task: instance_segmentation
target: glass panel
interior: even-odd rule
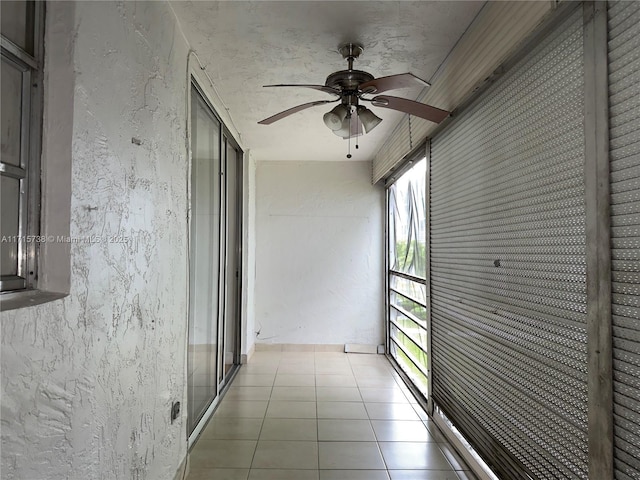
[[[426,278],[426,203],[425,199],[426,173],[426,162],[424,158],[408,171],[389,188],[389,259],[391,269],[416,276],[422,278]]]
[[[20,180],[13,178],[1,176],[1,198],[2,212],[0,224],[1,236],[1,255],[0,259],[1,271],[2,276],[18,274],[18,239],[16,238],[19,234],[19,213],[20,191]]]
[[[191,177],[190,272],[189,339],[188,366],[189,433],[193,430],[217,394],[217,367],[216,362],[218,347],[219,268],[220,208],[220,124],[214,117],[197,92],[192,90],[192,173]]]
[[[221,240],[220,248],[224,259],[221,263],[221,268],[220,275],[223,280],[221,286],[220,299],[221,297],[219,317],[222,321],[219,342],[220,342],[218,366],[218,384],[223,385],[224,378],[225,334],[226,317],[227,297],[227,284],[226,280],[227,270],[226,243],[226,202],[227,204],[226,193],[227,189],[226,184],[226,170],[227,140],[223,134],[221,147],[223,172],[221,186],[221,203],[220,208],[221,216],[220,220],[222,227],[220,242]]]
[[[18,166],[21,166],[20,158],[21,148],[22,92],[22,84],[23,72],[16,68],[15,64],[5,60],[3,56],[2,60],[1,79],[0,89],[1,91],[1,120],[0,124],[1,132],[1,145],[0,149],[2,162]]]
[[[227,254],[226,285],[225,332],[224,374],[228,373],[233,367],[237,353],[237,344],[238,326],[240,322],[239,309],[239,293],[238,282],[240,273],[239,268],[238,245],[240,240],[239,231],[240,206],[238,202],[238,193],[239,188],[238,177],[240,173],[238,167],[238,152],[227,142],[226,178],[227,192]]]
[[[420,303],[406,297],[391,290],[389,293],[390,304],[396,307],[402,311],[413,316],[420,322],[426,325],[426,307]]]
[[[0,2],[1,26],[1,34],[28,53],[33,55],[33,42],[34,8],[35,6],[33,1],[17,1],[3,0]]]
[[[394,275],[391,275],[390,282],[390,287],[408,297],[416,300],[425,305],[427,304],[426,291],[426,286],[424,283],[420,283]]]
[[[411,366],[411,370],[415,369],[419,371],[426,370],[428,365],[426,356],[423,345],[426,345],[426,331],[417,327],[408,320],[405,319],[403,324],[399,328],[392,324],[390,330],[392,338],[401,346],[406,355],[412,359]],[[412,335],[406,335],[408,331],[412,332]],[[399,323],[403,323],[400,319]]]
[[[428,378],[416,367],[407,354],[393,342],[390,342],[391,348],[390,347],[391,354],[409,377],[412,382],[425,397],[428,395]]]
[[[414,357],[417,359],[424,359],[424,361],[419,362],[426,368],[427,366],[425,353],[427,348],[427,335],[426,326],[420,323],[416,323],[396,310],[391,309],[391,313],[390,318],[407,337],[413,341],[412,345],[406,344],[405,346],[415,353]],[[422,352],[417,352],[419,348]]]
[[[406,313],[413,315],[420,325],[426,328],[427,312],[425,307],[394,292],[390,292],[390,304],[397,307]],[[393,312],[398,310],[392,310]]]
[[[388,241],[390,269],[426,280],[426,159],[422,159],[396,181],[388,190]],[[425,374],[428,370],[428,361],[427,300],[425,280],[415,281],[389,272],[389,317],[390,353],[416,386],[426,397],[428,393],[428,380]]]

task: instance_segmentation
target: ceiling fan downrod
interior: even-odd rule
[[[358,58],[365,48],[361,44],[355,43],[346,43],[339,46],[338,50],[341,54],[348,62],[348,69],[349,71],[353,70],[353,66],[354,60]]]

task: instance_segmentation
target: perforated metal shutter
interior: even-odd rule
[[[554,6],[554,1],[509,1],[487,2],[478,16],[469,27],[452,52],[433,81],[433,85],[420,96],[418,100],[442,109],[453,110],[506,59],[539,24]],[[388,177],[391,170],[402,162],[403,156],[397,157],[387,155],[391,142],[399,139],[394,132],[381,148],[373,161],[372,176],[373,183]],[[412,129],[411,140],[404,136],[405,142],[409,141],[410,148],[416,148],[437,125],[415,117],[411,117]]]
[[[431,202],[430,245],[433,399],[502,478],[570,479],[587,478],[587,393],[584,168],[584,84],[582,11],[578,8],[484,94],[475,104],[432,141],[430,175]]]
[[[388,173],[395,167],[399,165],[401,161],[411,150],[410,133],[409,115],[404,115],[390,136],[377,153],[372,165],[373,173],[374,183],[384,176],[381,172]]]
[[[614,363],[614,458],[615,478],[621,480],[640,479],[640,243],[640,2],[611,2],[608,9],[609,25],[609,75],[612,238],[612,308]]]

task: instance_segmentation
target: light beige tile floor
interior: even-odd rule
[[[250,363],[242,367],[190,454],[190,472],[188,480],[476,480],[463,461],[427,417],[384,356],[327,352],[256,352]]]

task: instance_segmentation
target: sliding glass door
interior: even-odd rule
[[[191,129],[192,155],[190,234],[190,277],[188,376],[188,411],[189,431],[191,432],[217,394],[217,361],[219,329],[218,321],[219,295],[221,194],[220,124],[197,91],[192,91]]]
[[[206,416],[234,368],[239,362],[240,303],[240,267],[242,163],[242,153],[197,87],[193,84],[191,94],[191,135],[190,244],[188,349],[188,432],[193,434]]]
[[[226,141],[226,172],[225,176],[226,184],[226,242],[227,260],[225,274],[226,279],[225,310],[225,328],[223,335],[224,354],[221,360],[222,374],[222,381],[225,382],[226,377],[231,371],[234,365],[239,364],[240,344],[239,332],[241,277],[241,262],[242,254],[241,243],[242,221],[242,181],[243,175],[242,152],[229,141]]]
[[[388,187],[387,194],[388,215],[387,219],[388,291],[388,345],[390,354],[422,393],[428,398],[428,358],[427,299],[426,274],[426,160],[422,159]]]

